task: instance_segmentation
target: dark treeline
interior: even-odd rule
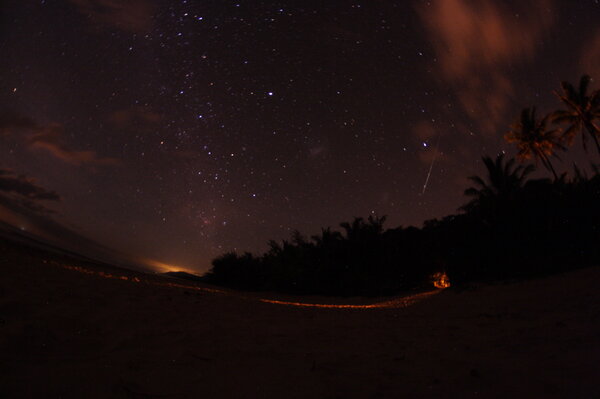
[[[213,267],[204,277],[205,281],[241,289],[334,295],[386,295],[430,285],[433,273],[446,272],[453,284],[475,281],[487,281],[536,276],[600,263],[600,170],[593,163],[591,176],[574,167],[570,177],[565,173],[559,175],[552,161],[580,134],[585,148],[590,138],[599,154],[600,90],[587,94],[591,78],[583,76],[577,89],[563,81],[561,93],[556,93],[565,109],[555,111],[537,121],[535,108],[525,108],[506,136],[507,141],[517,144],[519,164],[513,159],[483,157],[487,175],[469,177],[473,185],[464,192],[470,199],[457,214],[424,222],[422,229],[416,227],[384,229],[385,217],[355,218],[352,222],[339,224],[343,231],[335,231],[328,228],[308,238],[295,231],[290,240],[280,243],[271,241],[269,250],[261,255],[227,253],[213,260]],[[535,167],[527,163],[531,158],[551,172],[553,179],[527,179]]]

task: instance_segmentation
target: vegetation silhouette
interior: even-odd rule
[[[597,122],[600,121],[600,89],[588,94],[588,89],[591,81],[591,77],[587,75],[583,75],[580,79],[578,91],[568,82],[561,82],[562,93],[555,92],[559,99],[566,105],[566,109],[554,111],[551,116],[555,123],[563,123],[568,125],[567,129],[563,132],[563,139],[570,145],[578,133],[581,135],[584,148],[587,149],[586,144],[588,134],[595,144],[599,155],[600,153],[600,145],[599,141],[600,131],[600,127]]]
[[[572,143],[574,134],[584,129],[598,143],[597,121],[600,94],[597,90],[588,96],[590,78],[584,75],[577,92],[567,83],[562,84],[564,95],[561,100],[570,108],[566,111],[556,111],[537,121],[535,108],[525,108],[504,139],[517,145],[519,159],[524,162],[534,158],[553,174],[553,178],[527,179],[536,168],[530,164],[517,164],[514,158],[482,156],[487,176],[469,176],[473,185],[464,191],[469,200],[457,213],[443,218],[425,221],[422,228],[411,227],[383,228],[386,217],[370,216],[366,219],[358,217],[340,224],[342,231],[335,231],[328,227],[308,239],[296,230],[289,241],[269,241],[269,250],[262,255],[226,253],[213,260],[212,268],[202,279],[207,282],[247,290],[267,290],[304,294],[379,296],[430,287],[432,276],[447,275],[453,286],[475,281],[492,281],[533,277],[600,263],[600,167],[591,163],[591,176],[576,167],[572,177],[557,174],[549,159]],[[568,125],[564,131],[560,126],[549,127],[549,122]]]
[[[477,214],[484,219],[500,215],[503,208],[515,198],[522,189],[528,175],[533,172],[535,168],[531,165],[523,166],[519,165],[515,166],[515,160],[511,158],[508,162],[504,162],[504,154],[499,154],[494,162],[489,156],[483,156],[482,160],[487,170],[487,182],[482,178],[478,176],[471,176],[467,178],[477,186],[468,188],[464,191],[465,196],[474,197],[471,201],[464,205],[460,209],[472,214]]]
[[[508,143],[516,143],[519,149],[517,156],[520,160],[525,161],[534,157],[536,162],[540,160],[546,169],[550,171],[553,175],[556,181],[558,176],[549,157],[553,156],[558,157],[554,149],[559,149],[565,151],[566,147],[561,143],[558,134],[560,129],[548,129],[547,126],[552,115],[548,115],[538,121],[536,118],[536,109],[533,107],[523,109],[520,116],[520,119],[511,126],[511,130],[504,136]]]

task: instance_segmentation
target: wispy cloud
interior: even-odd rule
[[[48,190],[37,184],[37,182],[32,178],[27,177],[23,175],[18,175],[10,169],[0,169],[0,201],[5,204],[13,204],[14,207],[25,209],[29,212],[44,213],[52,213],[51,210],[40,204],[40,201],[60,201],[60,197],[56,192]]]
[[[118,159],[99,157],[95,151],[87,150],[86,151],[74,150],[68,147],[64,141],[64,130],[61,125],[53,124],[48,126],[40,127],[34,134],[29,137],[28,142],[31,147],[45,150],[55,157],[65,162],[75,165],[81,165],[85,164],[92,165],[103,165],[114,166],[119,164]]]
[[[153,25],[153,17],[155,10],[155,2],[148,0],[68,0],[77,7],[80,12],[89,18],[92,22],[98,26],[106,26],[134,33],[143,33],[149,31]]]
[[[82,151],[71,148],[67,143],[64,128],[61,124],[54,123],[48,124],[39,124],[29,117],[12,112],[6,112],[0,115],[0,135],[9,136],[24,137],[25,142],[29,149],[42,149],[61,161],[75,165],[100,165],[112,166],[119,165],[120,161],[114,158],[102,157],[98,155],[95,151],[89,150]]]
[[[515,89],[508,72],[513,65],[534,59],[537,44],[553,24],[552,3],[548,0],[540,0],[525,3],[520,13],[510,12],[498,2],[487,1],[447,0],[436,0],[416,8],[427,30],[439,64],[439,75],[444,82],[451,84],[463,109],[475,120],[479,122],[482,130],[489,132],[503,119],[509,99],[514,97]]]
[[[38,185],[34,179],[21,175],[15,174],[12,170],[6,169],[0,169],[0,192],[20,195],[23,197],[34,200],[52,200],[56,201],[60,200],[59,195],[53,191],[49,191]]]

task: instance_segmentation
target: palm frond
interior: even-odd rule
[[[580,100],[583,100],[586,96],[587,91],[592,78],[588,75],[583,75],[580,79],[579,90],[578,94],[580,98]]]
[[[561,81],[561,86],[565,95],[561,97],[564,97],[570,101],[576,102],[577,96],[578,98],[577,93],[572,84],[568,82],[564,81],[562,83]]]
[[[599,107],[600,107],[600,90],[597,90],[593,92],[590,97],[590,102],[593,108],[596,109]]]
[[[530,164],[528,164],[522,171],[521,175],[521,179],[523,179],[535,171],[535,166]]]
[[[557,124],[564,123],[571,123],[576,119],[578,118],[577,113],[571,111],[561,110],[557,110],[550,114],[553,123]]]
[[[475,197],[480,195],[481,191],[476,189],[477,188],[469,187],[471,188],[467,188],[464,192],[464,195],[467,196]]]
[[[563,133],[562,132],[561,139],[562,141],[567,143],[567,145],[571,145],[575,136],[576,135],[578,130],[580,130],[580,124],[579,122],[571,124]]]
[[[468,180],[472,181],[475,184],[481,187],[487,187],[487,185],[483,179],[480,177],[475,175],[473,176],[468,177]]]

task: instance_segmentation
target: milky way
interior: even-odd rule
[[[0,168],[26,177],[31,184],[58,194],[61,200],[43,204],[56,212],[50,217],[96,241],[135,255],[204,272],[214,256],[229,250],[261,252],[269,239],[286,239],[294,229],[310,234],[356,216],[388,215],[387,227],[419,225],[425,220],[455,212],[463,202],[467,176],[483,172],[480,158],[482,154],[515,153],[502,137],[521,108],[533,105],[548,112],[559,105],[552,92],[565,79],[576,83],[583,72],[600,79],[600,6],[597,1],[474,2],[463,0],[411,1],[230,1],[90,0],[34,1],[10,0],[3,2],[0,19]],[[577,145],[571,158],[582,165],[589,158]],[[558,167],[568,171],[572,159]]]

